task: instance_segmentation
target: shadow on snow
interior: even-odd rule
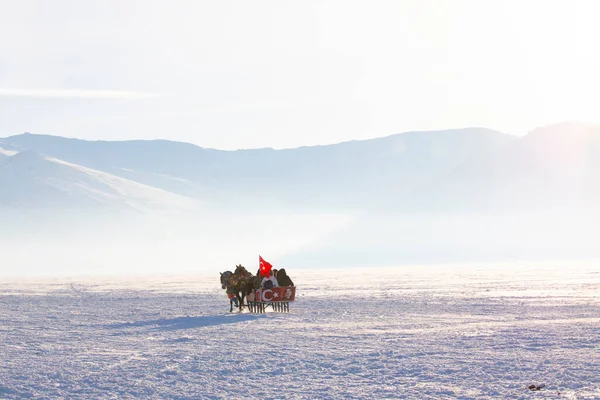
[[[225,315],[210,315],[194,317],[181,317],[169,319],[163,319],[114,324],[107,325],[107,328],[112,329],[132,328],[141,327],[148,327],[152,330],[165,331],[170,331],[186,329],[190,329],[227,324],[245,322],[255,320],[264,317],[263,315],[243,314],[229,314]]]

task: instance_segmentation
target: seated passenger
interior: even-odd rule
[[[294,284],[287,274],[285,269],[283,268],[278,271],[277,276],[277,280],[280,286],[294,286]]]
[[[265,277],[263,278],[261,283],[261,287],[269,289],[274,287],[278,287],[279,285],[277,278],[274,275],[273,271],[272,270],[269,277]]]

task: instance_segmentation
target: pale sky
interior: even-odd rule
[[[329,1],[125,0],[80,1],[76,0],[0,0],[0,137],[29,132],[92,139],[118,140],[159,138],[192,142],[201,146],[227,149],[265,147],[282,148],[384,136],[405,131],[482,126],[518,135],[543,125],[569,120],[600,122],[600,23],[600,1],[459,0]]]

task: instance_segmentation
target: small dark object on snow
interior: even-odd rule
[[[541,388],[545,387],[545,384],[540,384],[542,385],[530,385],[528,388],[531,390],[537,391],[543,389]]]

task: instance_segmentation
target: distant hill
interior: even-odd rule
[[[191,144],[161,140],[113,142],[80,140],[44,135],[23,134],[2,139],[13,148],[31,151],[182,195],[200,199],[215,206],[250,208],[362,209],[379,207],[387,199],[407,196],[425,183],[435,181],[472,158],[498,150],[516,141],[516,137],[481,128],[469,128],[435,132],[410,132],[377,139],[347,142],[332,145],[280,150],[264,149],[225,151],[201,148]]]
[[[4,184],[0,205],[37,202],[39,206],[60,200],[66,206],[105,203],[76,181],[101,172],[133,187],[134,182],[149,190],[179,199],[194,199],[215,208],[230,209],[277,209],[326,211],[419,213],[480,212],[593,207],[600,202],[600,128],[592,124],[563,123],[538,129],[521,138],[482,128],[472,128],[430,132],[411,132],[375,139],[281,150],[263,149],[228,151],[201,148],[192,144],[162,140],[146,141],[89,141],[45,135],[23,134],[0,139],[0,163],[10,166],[25,156],[18,156],[13,163],[6,164],[18,151],[43,157],[35,162],[44,164],[44,185],[40,186],[39,177],[20,180],[6,168],[3,174]],[[87,192],[86,201],[66,194]],[[30,157],[18,164],[22,168],[35,161]],[[32,188],[25,190],[28,184],[39,188],[38,196]],[[52,173],[61,174],[51,180]]]
[[[535,130],[521,138],[482,128],[473,128],[428,132],[411,132],[375,139],[281,150],[263,149],[228,151],[201,148],[192,144],[160,140],[111,142],[79,140],[45,135],[24,134],[0,139],[0,234],[7,239],[38,237],[46,240],[89,239],[99,258],[109,249],[101,245],[105,239],[132,246],[146,255],[148,242],[159,246],[182,244],[192,259],[213,256],[215,260],[258,248],[277,253],[277,262],[290,266],[337,266],[513,259],[600,256],[600,249],[596,244],[600,223],[600,126],[564,122]],[[188,260],[184,250],[172,250],[168,254]]]
[[[600,229],[600,126],[574,123],[564,123],[537,129],[524,137],[484,155],[467,160],[438,180],[430,181],[406,198],[385,202],[382,208],[364,213],[350,224],[289,256],[288,261],[307,265],[359,265],[440,262],[489,261],[503,259],[600,257],[600,249],[596,244]]]
[[[520,139],[483,157],[467,160],[440,180],[428,183],[427,187],[414,194],[420,201],[407,209],[470,211],[525,210],[529,211],[592,208],[600,206],[600,126],[596,125],[575,123],[563,123],[537,129]]]
[[[158,189],[103,172],[42,155],[29,150],[24,150],[14,154],[5,150],[1,153],[0,166],[0,205],[23,210],[40,209],[95,210],[100,209],[127,210],[139,212],[177,210],[191,210],[199,206],[196,201]]]

